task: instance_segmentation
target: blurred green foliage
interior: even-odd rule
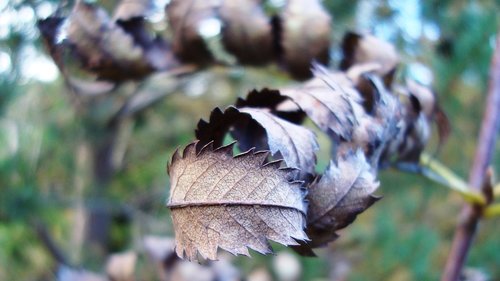
[[[194,137],[193,132],[199,118],[206,118],[213,107],[227,105],[253,88],[276,87],[294,82],[274,68],[221,69],[216,67],[189,76],[163,99],[128,123],[123,162],[106,189],[95,187],[89,162],[92,157],[85,148],[98,139],[100,133],[99,112],[111,111],[113,100],[94,110],[97,117],[86,119],[76,109],[72,93],[66,89],[61,77],[52,80],[41,77],[35,68],[46,74],[53,68],[40,41],[35,26],[36,18],[48,16],[47,12],[54,11],[57,1],[3,1],[0,5],[0,280],[52,280],[55,265],[34,232],[34,223],[42,222],[73,262],[95,270],[102,270],[104,258],[95,256],[92,251],[82,251],[77,235],[78,206],[104,205],[108,208],[127,209],[127,218],[114,217],[108,250],[119,251],[137,246],[138,240],[144,234],[172,235],[167,210],[164,206],[168,184],[164,166],[174,149],[191,141]],[[344,31],[350,29],[367,29],[396,44],[403,57],[402,72],[428,83],[426,64],[434,74],[433,85],[453,125],[452,137],[438,157],[460,175],[466,177],[474,150],[487,84],[489,64],[495,36],[499,25],[499,2],[492,0],[470,1],[359,1],[325,1],[325,5],[334,17],[334,43],[331,54],[335,64],[339,57],[338,43]],[[350,261],[348,280],[434,280],[439,277],[448,251],[462,201],[460,197],[420,177],[387,170],[382,176],[380,193],[385,198],[359,217],[328,250],[319,250],[319,259],[300,258],[303,269],[303,280],[330,279],[341,256]],[[497,218],[483,223],[479,231],[467,265],[484,271],[493,279],[500,279],[500,244],[496,235],[500,230]],[[258,267],[270,268],[272,258],[254,254],[254,259],[238,258],[236,262],[245,274]],[[498,142],[493,165],[496,171],[500,172],[500,144]],[[126,84],[117,88],[115,95],[123,94],[136,86]],[[320,166],[325,167],[327,159],[320,158]],[[103,1],[105,6],[113,6],[114,1]]]

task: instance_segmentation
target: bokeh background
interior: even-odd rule
[[[238,67],[213,67],[179,78],[158,74],[139,82],[127,82],[115,88],[113,94],[96,102],[75,102],[75,96],[67,87],[39,38],[36,21],[54,12],[60,1],[4,1],[0,2],[0,280],[56,280],[58,265],[41,240],[40,231],[48,235],[71,263],[96,272],[103,272],[108,253],[133,250],[139,253],[135,274],[138,280],[157,280],[140,244],[145,235],[172,236],[170,216],[165,204],[169,186],[165,166],[174,149],[193,140],[195,126],[200,118],[207,118],[212,108],[229,105],[253,88],[274,87],[296,83],[275,66],[260,68]],[[499,26],[500,2],[492,0],[470,1],[460,0],[420,1],[346,0],[332,1],[322,2],[333,17],[332,66],[337,66],[340,56],[339,42],[346,30],[368,30],[396,45],[402,56],[401,73],[433,86],[452,123],[452,136],[436,157],[466,179],[474,151],[487,87],[489,64]],[[391,170],[381,172],[381,187],[377,193],[385,197],[358,218],[354,224],[341,232],[341,237],[327,248],[318,251],[319,258],[302,258],[283,247],[277,246],[278,256],[264,256],[254,253],[252,258],[232,258],[240,276],[266,276],[281,280],[376,280],[437,280],[443,268],[463,200],[456,194],[419,176]],[[145,110],[130,118],[118,129],[119,141],[115,142],[111,160],[116,169],[107,179],[94,172],[99,164],[99,150],[106,148],[107,133],[102,123],[125,97],[138,91],[162,97]],[[482,222],[467,263],[468,271],[500,280],[500,220],[495,218]],[[150,16],[156,31],[168,33],[163,11],[160,7],[159,12]],[[264,3],[269,11],[278,10],[286,1],[275,0]],[[497,143],[493,165],[500,172],[500,142]],[[118,1],[106,0],[97,3],[111,10]],[[217,41],[218,27],[212,23],[208,31]],[[326,166],[328,159],[320,157],[320,169]],[[155,5],[162,7],[169,1],[159,0]],[[434,140],[428,151],[433,154],[436,146]],[[295,276],[286,276],[291,269]],[[88,225],[100,226],[89,230]]]

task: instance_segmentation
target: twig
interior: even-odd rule
[[[473,165],[470,172],[469,181],[469,186],[476,191],[480,192],[486,177],[486,172],[491,161],[500,123],[500,33],[497,36],[496,48],[492,58],[488,91],[486,102],[486,107],[481,125],[480,133],[476,149]],[[452,245],[441,281],[455,281],[459,279],[461,273],[479,221],[482,216],[483,207],[475,205],[466,204],[461,211],[459,224],[456,229],[454,239]]]
[[[449,189],[456,192],[461,195],[463,199],[469,203],[483,206],[486,205],[486,197],[481,193],[469,188],[468,183],[442,163],[428,155],[427,153],[422,153],[419,164],[401,162],[395,163],[394,168],[399,171],[421,175],[429,180]]]
[[[117,123],[121,119],[123,119],[133,115],[146,109],[169,94],[179,87],[180,83],[178,82],[172,84],[169,89],[164,89],[160,92],[143,91],[139,91],[127,100],[114,116],[110,119],[109,124],[113,124]],[[169,77],[179,77],[196,72],[199,69],[193,65],[184,65],[184,66],[157,74],[163,74]]]
[[[486,200],[482,193],[469,188],[468,183],[464,181],[461,177],[457,175],[451,170],[437,160],[432,158],[428,154],[424,153],[421,156],[421,164],[420,168],[418,172],[422,175],[431,180],[449,188],[452,190],[457,192],[469,203],[481,205],[486,205]]]

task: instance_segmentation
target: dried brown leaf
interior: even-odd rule
[[[352,141],[340,143],[339,152],[342,153],[359,148],[363,149],[366,156],[373,169],[377,168],[381,161],[385,163],[387,157],[390,157],[387,151],[387,146],[397,139],[402,130],[402,114],[399,100],[390,92],[385,87],[382,81],[377,75],[371,74],[366,74],[363,79],[366,79],[365,83],[369,84],[370,90],[364,94],[370,94],[371,111],[366,112],[367,103],[364,108],[358,104],[354,104],[354,109],[355,115],[358,121],[358,125],[354,128]]]
[[[223,41],[225,48],[237,58],[241,64],[260,65],[270,62],[274,58],[272,26],[270,20],[263,11],[261,4],[262,0],[227,0],[222,3],[219,11],[223,24]]]
[[[256,120],[266,131],[268,146],[273,155],[279,152],[288,166],[300,169],[301,173],[306,173],[313,174],[316,161],[315,151],[319,149],[315,134],[311,131],[302,126],[297,125],[277,117],[265,110],[252,108],[241,108],[240,111],[251,115],[252,119]],[[245,128],[237,128],[241,132]]]
[[[429,121],[434,121],[438,129],[439,144],[440,148],[446,141],[451,131],[451,127],[450,122],[446,115],[446,114],[440,106],[437,99],[436,93],[429,88],[414,81],[408,79],[407,86],[411,96],[415,97],[416,100],[413,103],[414,110],[418,110],[423,112]]]
[[[166,6],[166,11],[169,23],[173,33],[173,49],[175,53],[182,61],[203,64],[211,62],[214,58],[206,45],[204,40],[199,31],[199,29],[203,21],[217,16],[216,9],[219,5],[218,1],[210,0],[173,0]]]
[[[81,61],[84,67],[104,79],[115,80],[119,80],[131,78],[140,78],[150,73],[153,69],[144,59],[144,50],[135,44],[134,39],[115,23],[111,20],[103,9],[91,4],[80,1],[75,6],[69,18],[69,23],[67,31],[68,41],[75,46],[78,53],[82,58]]]
[[[434,94],[431,89],[413,80],[409,79],[406,82],[406,88],[407,86],[409,96],[411,100],[412,110],[415,115],[421,112],[429,118],[433,115],[436,104],[436,99]]]
[[[388,87],[392,84],[396,68],[399,63],[399,56],[393,45],[374,36],[369,34],[364,34],[353,32],[348,32],[344,37],[342,44],[343,57],[340,66],[340,70],[347,70],[356,65],[368,64],[371,69],[375,65],[377,69],[374,71],[384,79],[384,84]]]
[[[350,85],[341,85],[342,81],[337,82],[333,79],[340,77],[330,73],[325,69],[315,64],[314,72],[315,78],[305,83],[301,86],[281,89],[280,93],[291,98],[308,116],[318,127],[329,135],[334,139],[342,138],[348,140],[352,137],[353,128],[358,122],[354,114],[354,107],[353,103],[358,103],[362,101],[359,95]]]
[[[431,132],[431,123],[436,122],[438,129],[438,135],[439,139],[438,150],[445,142],[450,132],[450,126],[449,121],[444,113],[437,103],[436,95],[427,87],[412,80],[406,80],[406,87],[399,87],[398,89],[401,95],[402,103],[402,129],[398,137],[391,140],[387,154],[392,156],[393,161],[403,163],[418,163],[422,152],[425,148],[430,138]]]
[[[402,137],[398,139],[395,161],[398,162],[403,162],[418,163],[420,159],[420,156],[430,138],[431,131],[430,124],[430,118],[433,110],[434,102],[434,98],[431,91],[418,87],[416,83],[408,81],[409,82],[408,101],[404,107],[404,129]],[[418,88],[409,89],[413,86]]]
[[[134,17],[126,20],[119,20],[116,22],[127,34],[133,38],[135,44],[143,48],[144,56],[143,60],[149,64],[154,70],[162,71],[171,69],[180,65],[172,50],[170,44],[157,35],[153,35],[148,32],[147,23],[143,17]]]
[[[85,80],[71,76],[67,64],[68,64],[67,57],[74,57],[76,53],[74,47],[70,44],[68,44],[67,40],[62,43],[57,44],[57,37],[66,19],[62,17],[52,16],[38,21],[37,25],[41,33],[45,45],[54,61],[61,72],[68,87],[69,88],[76,93],[88,96],[96,96],[110,92],[115,88],[116,84],[109,81],[105,81]]]
[[[370,78],[377,74],[374,72],[380,68],[377,63],[368,63],[362,64],[354,65],[347,70],[345,74],[362,97],[363,101],[362,103],[366,113],[370,114],[374,114],[376,104],[380,98],[379,91]]]
[[[71,82],[73,73],[69,71],[71,64],[76,62],[79,68],[91,73],[98,78],[115,82],[133,79],[142,79],[154,71],[165,70],[179,66],[168,44],[158,37],[153,36],[148,30],[145,20],[142,16],[143,10],[131,12],[130,16],[119,16],[126,11],[117,11],[117,20],[112,20],[104,10],[96,5],[87,3],[83,1],[77,1],[71,13],[67,19],[55,16],[39,21],[38,26],[53,58],[57,64],[70,87],[77,89],[77,86],[72,87]],[[134,8],[129,7],[133,1],[125,1],[121,3],[125,10]],[[60,42],[56,38],[65,31],[68,36]]]
[[[267,239],[286,245],[294,245],[298,243],[293,239],[302,240],[308,239],[304,232],[306,206],[301,182],[291,180],[294,173],[290,168],[280,168],[280,162],[263,163],[269,154],[263,151],[257,152],[250,150],[236,156],[232,156],[232,144],[213,150],[211,143],[196,152],[196,142],[185,147],[182,158],[176,151],[168,169],[171,181],[170,198],[167,205],[171,210],[176,236],[176,251],[179,257],[185,257],[190,260],[196,260],[199,252],[202,257],[213,260],[217,258],[217,248],[222,248],[234,254],[249,255],[247,247],[266,255],[272,251]]]
[[[350,150],[358,148],[362,149],[372,165],[376,167],[378,164],[380,155],[385,148],[385,145],[390,141],[387,138],[388,129],[382,121],[383,120],[378,119],[371,115],[361,113],[358,119],[358,126],[355,127],[353,133],[352,141],[342,142],[339,146],[338,153],[343,154]],[[361,112],[358,107],[358,112]]]
[[[213,140],[215,146],[221,145],[225,135],[230,131],[232,136],[238,141],[238,145],[241,150],[247,150],[253,148],[260,150],[270,150],[276,159],[283,158],[287,166],[300,169],[300,179],[307,179],[313,174],[316,161],[315,151],[318,150],[318,146],[315,134],[308,129],[280,118],[274,115],[268,110],[260,108],[251,108],[249,107],[237,109],[233,107],[229,107],[223,112],[217,108],[211,113],[209,122],[201,120],[196,131],[196,135],[200,142],[198,146],[206,144]]]
[[[260,0],[239,0],[233,1],[205,0],[172,0],[166,7],[166,13],[172,33],[172,51],[170,44],[151,34],[148,29],[145,17],[153,6],[152,1],[123,0],[116,6],[113,19],[110,19],[106,12],[96,5],[78,0],[70,16],[67,30],[68,38],[63,44],[51,44],[73,51],[72,57],[81,62],[83,68],[103,79],[117,81],[142,78],[154,71],[165,70],[178,65],[178,61],[200,64],[214,63],[214,58],[201,33],[201,28],[207,20],[219,20],[223,22],[223,42],[227,51],[235,55],[240,63],[258,65],[268,63],[280,55],[280,60],[295,78],[302,79],[311,77],[310,65],[314,60],[325,64],[329,61],[330,17],[317,0],[313,1],[297,0],[288,1],[280,20],[270,20],[264,11]]]
[[[344,228],[355,220],[356,216],[365,210],[379,199],[373,194],[380,184],[376,179],[376,173],[367,161],[361,149],[354,152],[350,151],[344,155],[340,156],[337,163],[332,161],[324,174],[309,186],[307,198],[309,202],[308,206],[307,225],[306,231],[311,241],[295,248],[302,253],[311,253],[310,249],[322,246],[336,239],[335,231]]]
[[[281,30],[282,34],[280,40],[283,51],[282,59],[285,66],[294,78],[303,80],[311,77],[312,73],[310,69],[313,60],[326,65],[329,61],[329,53],[331,26],[331,17],[318,0],[289,0],[286,5],[283,12],[280,16]]]

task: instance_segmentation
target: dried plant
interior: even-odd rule
[[[279,13],[268,17],[259,0],[217,1],[192,0],[188,1],[172,0],[165,9],[172,35],[170,39],[148,32],[144,16],[149,8],[146,1],[125,1],[117,7],[112,18],[98,6],[78,1],[67,18],[54,16],[39,22],[39,27],[50,52],[69,84],[75,84],[66,62],[68,58],[78,63],[79,69],[95,75],[98,79],[116,83],[143,78],[154,72],[171,70],[190,64],[196,69],[213,64],[224,64],[217,59],[199,30],[204,21],[216,18],[222,22],[222,42],[227,52],[234,56],[240,65],[263,65],[274,62],[296,79],[305,81],[297,85],[274,89],[254,90],[225,109],[215,108],[207,121],[200,119],[196,131],[196,140],[184,148],[182,153],[176,150],[169,164],[170,194],[167,205],[171,210],[176,238],[176,254],[189,260],[218,259],[218,248],[237,254],[249,255],[248,248],[264,254],[272,252],[269,239],[289,246],[302,255],[314,255],[313,249],[323,246],[337,238],[336,232],[352,223],[356,217],[381,198],[375,192],[379,186],[378,171],[389,166],[421,173],[458,191],[475,206],[464,211],[471,221],[460,229],[453,254],[464,258],[476,224],[483,214],[496,211],[488,207],[491,202],[492,182],[481,192],[468,190],[468,185],[437,163],[421,166],[422,154],[430,138],[432,124],[436,123],[440,147],[450,135],[450,124],[432,90],[409,79],[397,82],[396,75],[400,57],[392,45],[369,34],[350,32],[345,35],[341,46],[343,56],[338,70],[327,69],[332,20],[318,1],[290,0]],[[316,155],[320,149],[314,131],[306,126],[308,117],[331,141],[330,162],[324,173],[318,173]],[[477,189],[484,179],[484,169],[491,160],[482,153],[470,183]],[[485,125],[491,132],[498,124],[498,108],[490,107]],[[462,265],[450,260],[444,280],[454,280]],[[56,35],[63,27],[68,36],[59,42]],[[492,92],[498,91],[498,80],[492,82]],[[236,141],[228,145],[223,142],[229,136]],[[491,103],[497,104],[500,99],[491,94]],[[490,144],[494,136],[485,134],[486,141]]]

